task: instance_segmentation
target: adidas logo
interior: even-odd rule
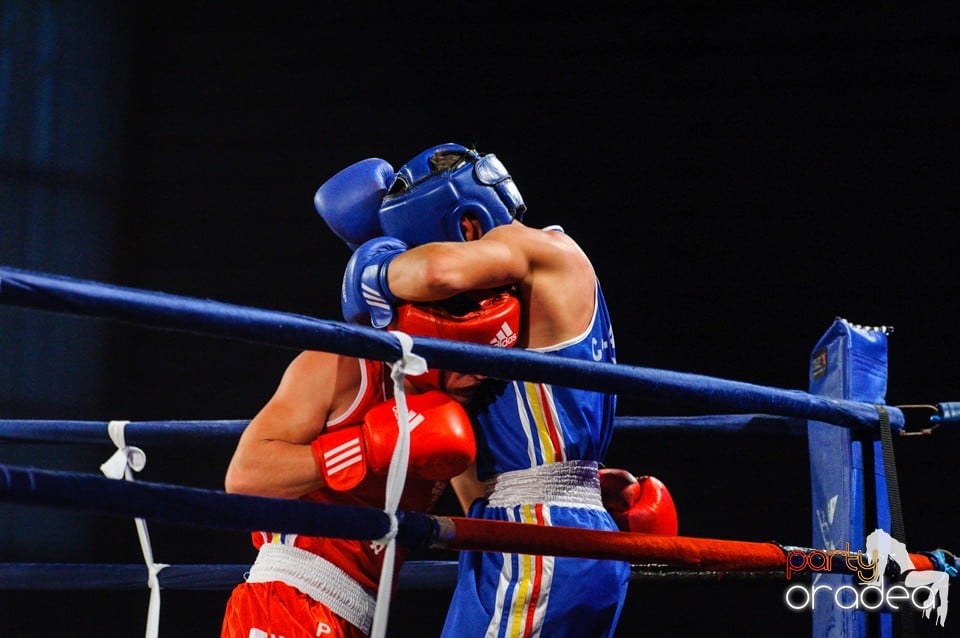
[[[514,344],[517,340],[517,336],[505,320],[493,339],[491,339],[489,343],[494,346],[507,348]]]
[[[426,419],[423,415],[412,410],[408,410],[408,420],[411,431],[423,422]]]
[[[410,432],[424,421],[425,417],[421,414],[409,408],[407,415]],[[399,415],[396,404],[393,408],[394,417],[399,420]]]
[[[362,295],[367,304],[374,307],[389,309],[390,306],[378,290],[366,284],[361,282],[361,287]]]
[[[363,455],[359,438],[354,438],[346,442],[329,450],[324,453],[324,459],[327,475],[333,475],[355,464],[363,461]]]

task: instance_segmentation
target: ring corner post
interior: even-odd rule
[[[813,547],[855,551],[864,549],[866,533],[876,527],[889,528],[890,515],[879,440],[874,436],[831,424],[809,421],[808,430],[811,482]],[[831,398],[882,404],[886,393],[887,369],[887,334],[881,329],[865,328],[837,318],[813,348],[809,370],[810,394]],[[863,611],[843,607],[832,597],[818,600],[813,612],[812,635],[816,637],[859,638],[887,638],[892,635],[889,612],[870,619]],[[853,575],[818,575],[819,578],[835,579],[836,587],[853,584]]]

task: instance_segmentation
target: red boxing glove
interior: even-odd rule
[[[672,497],[664,484],[656,478],[651,476],[634,477],[630,472],[620,469],[604,468],[599,470],[602,503],[622,531],[638,532],[663,535],[678,535],[678,517]]]
[[[431,391],[423,394],[407,396],[408,417],[410,426],[409,470],[427,480],[444,481],[458,475],[469,467],[476,455],[476,445],[470,420],[462,406],[443,392]],[[338,491],[350,490],[360,483],[369,471],[380,476],[387,473],[399,432],[395,398],[371,408],[365,415],[363,425],[338,428],[320,435],[311,445],[314,457],[327,488]]]

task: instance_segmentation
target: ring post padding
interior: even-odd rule
[[[890,530],[890,512],[879,437],[861,435],[851,430],[811,420],[808,424],[808,441],[811,471],[813,547],[845,550],[847,542],[851,551],[864,549],[866,533],[877,527]],[[887,335],[885,329],[856,326],[838,317],[813,348],[810,367],[810,393],[826,397],[882,404],[885,398],[887,375]],[[868,624],[865,612],[840,608],[832,598],[825,597],[814,607],[812,635],[816,637],[865,638],[868,634]],[[892,636],[892,623],[888,612],[881,615],[880,636]],[[843,580],[830,584],[837,587],[843,584],[853,585],[853,576],[820,574],[818,578]],[[870,467],[864,468],[864,458],[872,461]],[[869,517],[867,505],[876,511]]]

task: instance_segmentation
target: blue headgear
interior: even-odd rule
[[[384,234],[401,240],[412,246],[435,241],[465,241],[459,225],[465,213],[472,213],[480,223],[483,233],[496,226],[512,223],[513,219],[521,220],[526,209],[519,191],[502,163],[492,154],[481,155],[473,150],[457,144],[448,143],[436,146],[421,153],[401,168],[379,209],[380,224]],[[437,169],[431,160],[439,154],[458,154],[460,159],[447,169]]]

